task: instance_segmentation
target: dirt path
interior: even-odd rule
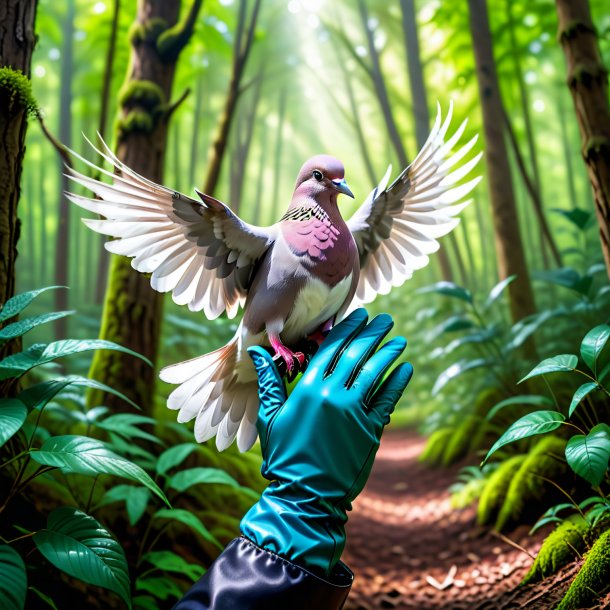
[[[447,488],[454,482],[459,466],[448,469],[433,469],[420,463],[418,458],[426,441],[412,432],[389,430],[385,435],[366,489],[356,501],[347,526],[348,542],[343,559],[355,573],[355,582],[345,610],[370,610],[380,608],[391,608],[417,610],[496,610],[524,608],[550,609],[560,600],[575,569],[574,565],[543,584],[521,588],[516,587],[533,561],[529,556],[476,524],[474,506],[460,511],[451,508]],[[521,527],[509,534],[510,539],[522,546],[532,555],[536,554],[544,536],[527,537],[528,527]],[[436,579],[436,588],[426,577]],[[446,588],[439,589],[447,577]]]

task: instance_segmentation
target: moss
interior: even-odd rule
[[[4,111],[13,112],[18,112],[24,109],[28,115],[36,116],[39,111],[37,102],[33,95],[30,79],[19,70],[15,70],[9,67],[0,67],[0,106]]]
[[[477,520],[480,525],[487,525],[493,522],[505,499],[508,489],[513,478],[525,460],[526,455],[518,455],[512,457],[501,463],[497,470],[490,476],[481,494],[477,512]]]
[[[574,38],[580,34],[592,34],[597,37],[597,30],[591,22],[585,22],[578,20],[574,20],[567,23],[565,28],[558,32],[558,42],[563,43]]]
[[[610,531],[606,531],[595,543],[587,555],[584,563],[556,610],[574,610],[587,607],[607,589],[610,581]]]
[[[152,112],[164,103],[164,95],[162,90],[156,83],[146,80],[130,80],[123,86],[119,92],[119,101],[122,106],[131,107],[129,106],[137,105],[147,109]]]
[[[158,17],[154,17],[142,23],[137,21],[133,22],[129,30],[128,36],[130,41],[134,46],[144,42],[151,44],[155,44],[160,35],[167,30],[168,26],[167,21]]]
[[[511,481],[504,501],[495,524],[495,529],[501,531],[512,525],[522,522],[535,515],[543,500],[547,506],[559,492],[542,478],[553,480],[567,473],[568,469],[567,465],[556,457],[563,456],[565,448],[565,440],[554,436],[547,436],[539,441],[528,454]]]
[[[432,433],[428,440],[424,449],[419,457],[419,461],[432,465],[439,465],[442,463],[444,451],[449,440],[454,431],[454,428],[442,428]]]
[[[610,138],[601,135],[591,137],[588,139],[583,149],[583,155],[586,160],[595,159],[602,155],[610,154]]]
[[[465,508],[474,502],[478,498],[480,497],[486,485],[487,481],[485,478],[473,478],[461,487],[458,491],[454,491],[451,495],[451,504],[453,508],[460,509]]]
[[[540,581],[549,576],[556,573],[559,569],[581,556],[586,547],[585,537],[588,527],[588,523],[578,515],[572,519],[563,522],[546,537],[533,564],[521,583],[523,585]]]
[[[143,133],[150,133],[154,128],[154,121],[152,116],[146,112],[137,110],[132,110],[124,117],[118,120],[118,129],[123,134],[138,132]]]

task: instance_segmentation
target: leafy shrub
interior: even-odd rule
[[[441,465],[448,441],[453,436],[453,428],[445,428],[434,431],[428,439],[425,447],[419,457],[420,461],[424,462],[433,466]]]
[[[58,358],[100,349],[119,350],[141,358],[134,352],[106,340],[63,340],[34,345],[0,361],[0,379],[20,379],[32,370],[43,371],[39,382],[24,388],[13,396],[0,399],[0,541],[0,573],[10,575],[10,588],[0,581],[0,608],[24,608],[36,596],[55,608],[49,592],[58,592],[57,570],[63,572],[61,590],[62,607],[117,607],[117,598],[128,608],[154,608],[181,596],[228,541],[238,533],[239,518],[259,494],[245,485],[261,486],[255,473],[260,468],[255,457],[240,460],[233,452],[219,457],[211,448],[192,443],[189,432],[172,424],[152,428],[156,421],[137,413],[112,414],[102,405],[87,409],[81,388],[91,388],[113,393],[138,408],[117,390],[85,377],[75,375],[58,377],[51,367]],[[0,309],[0,342],[9,341],[69,312],[51,313],[13,321],[44,289],[15,296]],[[218,511],[223,517],[206,523],[202,519]],[[175,435],[185,435],[189,442],[175,442]],[[166,448],[164,439],[171,439],[171,446]]]

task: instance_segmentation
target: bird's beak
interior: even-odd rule
[[[334,186],[339,192],[347,195],[352,198],[355,198],[352,192],[348,186],[344,178],[341,180],[333,180],[332,182]]]

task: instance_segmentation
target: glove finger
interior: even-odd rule
[[[353,388],[359,393],[364,404],[368,405],[372,399],[373,395],[381,383],[385,374],[388,370],[396,361],[404,350],[407,342],[403,337],[395,337],[383,345],[362,367],[353,384]]]
[[[392,318],[387,314],[382,314],[377,316],[356,336],[352,340],[341,358],[341,363],[338,368],[338,373],[345,377],[345,384],[349,389],[357,377],[366,364],[368,360],[394,325]]]
[[[266,423],[274,412],[275,412],[285,403],[287,396],[283,380],[270,354],[263,348],[259,346],[248,347],[247,351],[253,362],[258,378],[258,391],[260,403],[259,415],[259,419]]]
[[[374,393],[369,402],[369,407],[372,412],[379,416],[381,425],[384,426],[390,421],[390,416],[409,382],[413,373],[413,366],[409,363],[402,363],[395,367],[395,368]]]
[[[366,324],[368,315],[365,309],[359,308],[353,312],[344,320],[332,328],[332,329],[309,364],[305,376],[310,378],[317,375],[320,371],[324,374],[330,373],[334,368],[335,364],[354,335],[358,333]]]

